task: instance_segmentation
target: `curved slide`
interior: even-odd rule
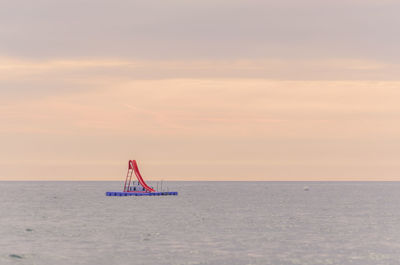
[[[147,192],[155,192],[155,190],[148,186],[144,181],[139,171],[138,166],[136,160],[131,160],[129,164],[129,165],[131,169],[131,165],[132,166],[136,176],[141,185],[145,188]]]

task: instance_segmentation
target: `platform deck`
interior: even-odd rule
[[[145,192],[141,193],[137,192],[106,192],[106,196],[174,196],[178,195],[178,192]]]

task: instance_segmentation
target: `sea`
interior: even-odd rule
[[[164,182],[162,189],[179,192],[178,196],[105,197],[105,191],[121,191],[122,182],[45,181],[15,182],[2,181],[0,185],[0,264],[74,265],[85,264],[101,265],[120,264],[199,264],[345,264],[400,264],[400,182]],[[158,183],[149,183],[154,186]]]

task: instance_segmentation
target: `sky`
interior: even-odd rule
[[[384,0],[280,0],[126,1],[28,0],[0,1],[0,180],[124,180],[129,159],[136,159],[145,178],[151,180],[282,180],[400,180],[400,122],[400,30],[400,1]]]

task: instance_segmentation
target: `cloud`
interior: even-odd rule
[[[290,130],[296,130],[298,135],[306,136],[313,132],[303,126],[314,124],[313,130],[324,130],[326,123],[346,124],[347,129],[355,121],[359,127],[363,120],[379,120],[396,116],[389,114],[399,112],[397,103],[399,82],[331,81],[280,81],[257,79],[167,79],[165,80],[134,80],[100,89],[75,92],[67,94],[48,96],[33,100],[29,99],[13,101],[4,104],[0,107],[3,124],[15,124],[15,126],[4,126],[2,130],[11,131],[19,127],[21,131],[28,126],[37,128],[38,132],[45,130],[55,133],[90,133],[95,129],[96,133],[149,134],[165,134],[163,133],[201,135],[209,133],[225,135],[228,130],[235,130],[245,135],[257,135],[290,133]],[[338,128],[334,130],[336,137],[347,130]],[[361,133],[365,127],[361,126],[358,131],[354,129],[353,134]],[[328,131],[334,127],[329,126]]]
[[[399,60],[397,45],[400,37],[395,26],[400,23],[397,12],[399,5],[398,1],[285,1],[206,1],[196,2],[174,1],[150,1],[142,2],[121,0],[117,1],[57,1],[57,6],[51,1],[37,1],[33,2],[26,1],[9,1],[3,4],[0,14],[0,55],[17,56],[28,58],[97,58],[101,57],[128,58],[132,60],[197,60],[205,58],[209,60],[234,60],[282,58],[287,59],[293,58],[317,60],[331,58],[362,58],[393,63]]]
[[[9,99],[0,105],[0,135],[2,170],[0,174],[5,179],[27,175],[21,168],[29,168],[29,177],[36,179],[51,179],[53,170],[61,170],[60,179],[120,179],[124,168],[121,161],[134,157],[144,162],[147,173],[157,180],[162,176],[166,179],[213,179],[213,173],[220,179],[239,179],[246,171],[250,179],[266,180],[271,179],[333,179],[335,175],[349,179],[371,179],[378,170],[388,179],[395,178],[400,128],[396,122],[399,114],[399,82],[367,81],[287,81],[256,79],[201,79],[130,80],[98,89],[82,90],[33,98]]]
[[[151,60],[88,59],[30,60],[5,57],[0,59],[0,93],[9,93],[22,91],[26,93],[33,91],[39,95],[41,91],[50,92],[58,92],[68,90],[80,90],[92,87],[97,88],[131,80],[167,79],[232,78],[239,78],[289,80],[398,80],[399,64],[392,64],[369,60],[341,59],[309,60],[290,59],[246,60],[170,60],[163,61]]]

